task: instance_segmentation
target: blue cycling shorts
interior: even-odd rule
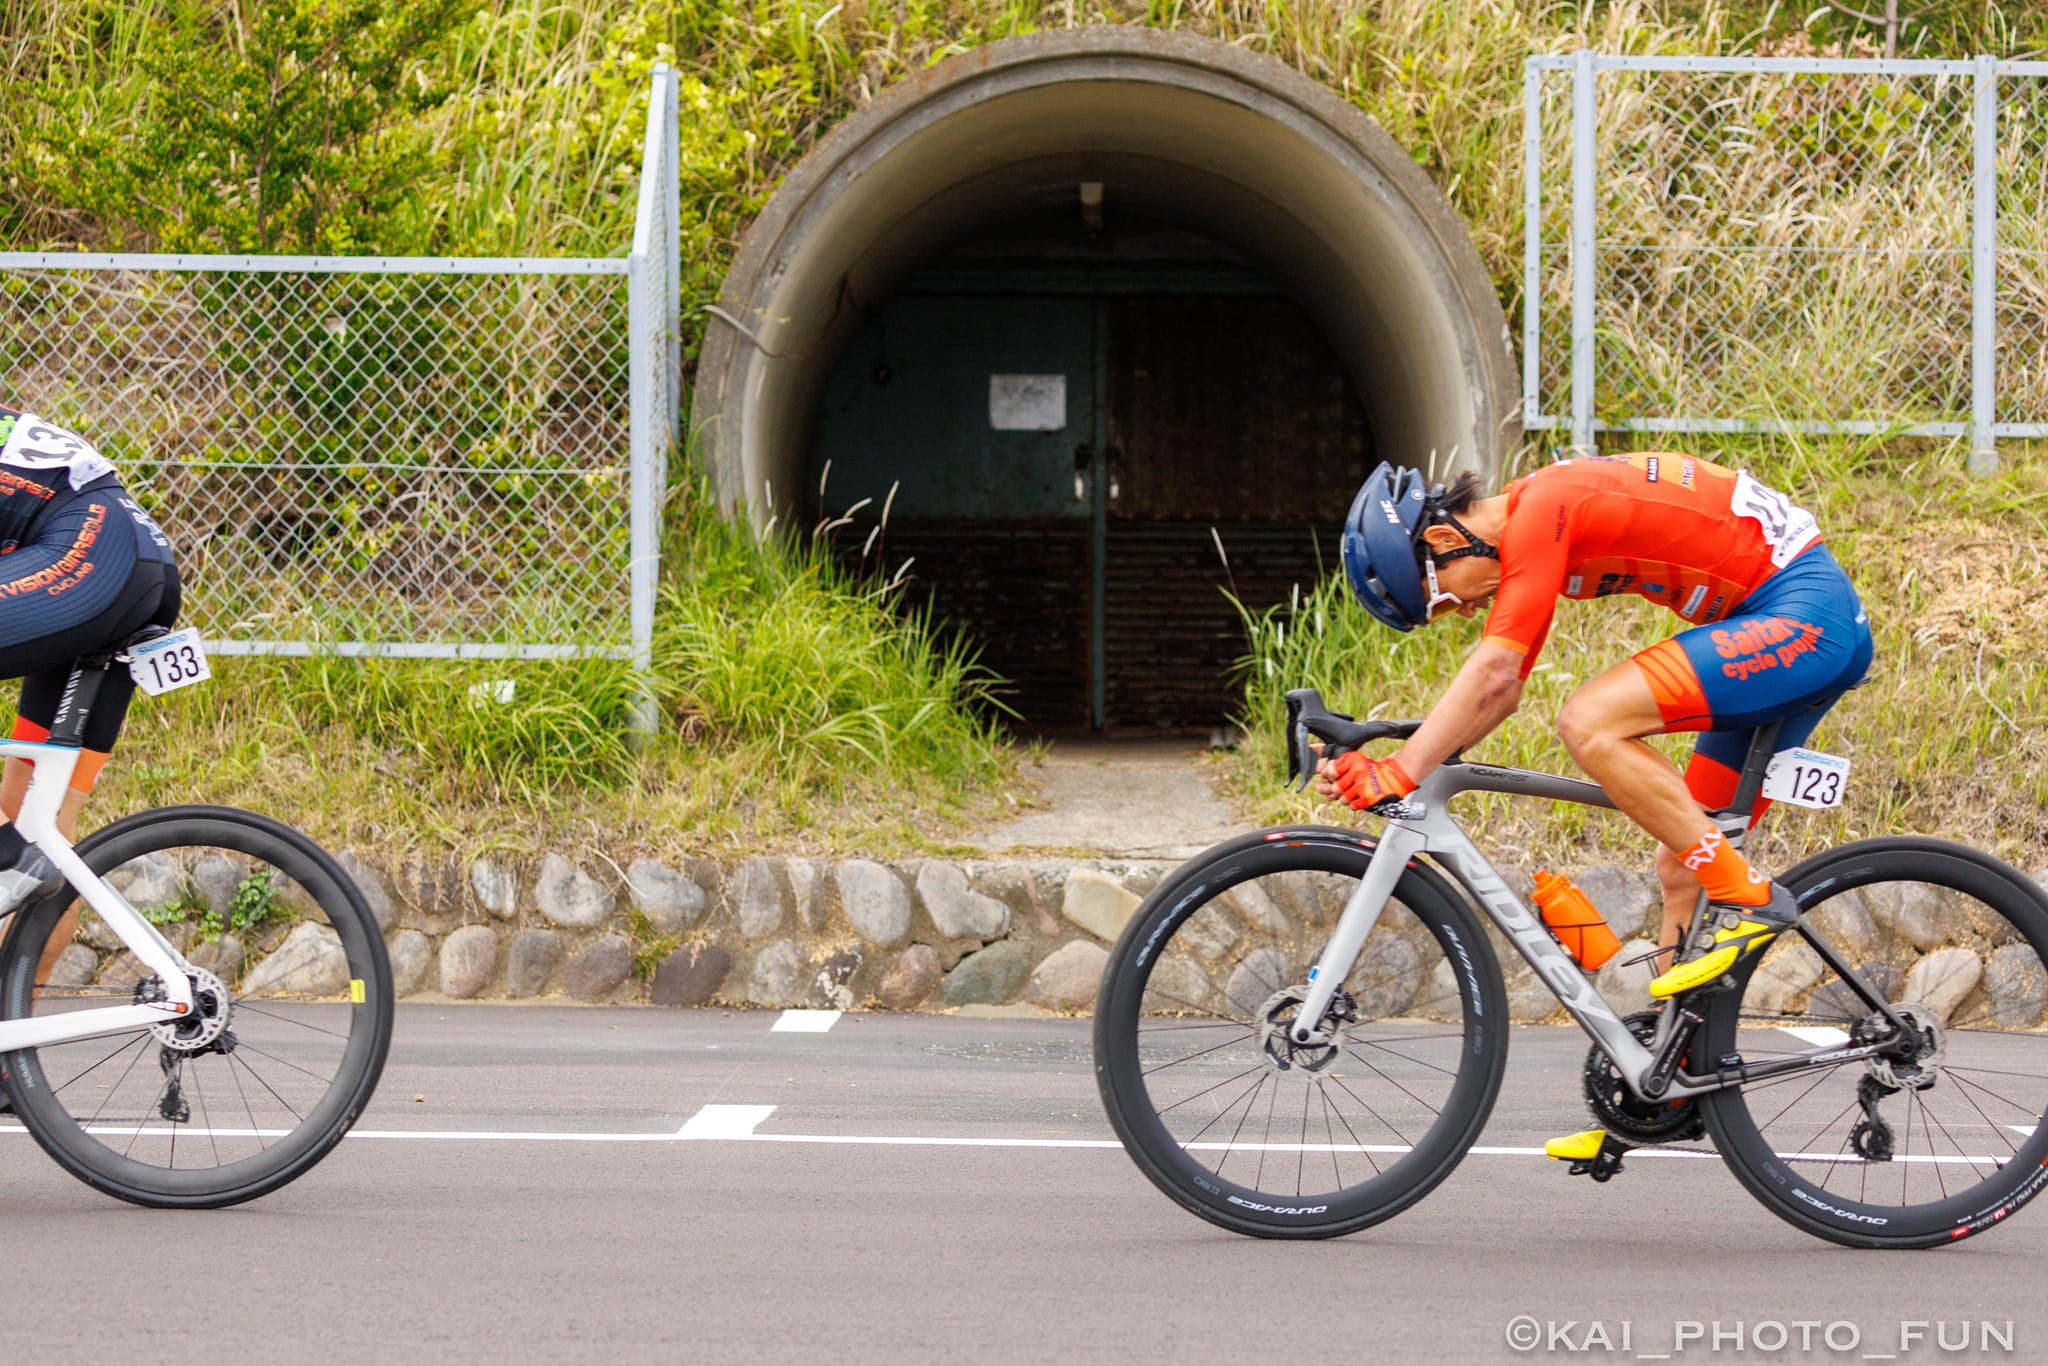
[[[1874,652],[1867,617],[1852,584],[1825,545],[1816,543],[1771,577],[1721,621],[1693,628],[1635,657],[1651,683],[1668,731],[1701,731],[1687,778],[1695,796],[1712,809],[1726,806],[1757,727],[1782,720],[1776,747],[1780,750],[1803,745],[1827,710],[1865,676]]]

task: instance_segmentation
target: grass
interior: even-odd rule
[[[814,544],[780,537],[762,541],[716,516],[701,484],[680,491],[670,541],[679,570],[665,587],[657,620],[656,698],[664,724],[637,749],[628,724],[641,698],[628,665],[603,659],[507,663],[320,659],[225,659],[214,683],[138,702],[93,809],[103,819],[137,807],[204,797],[292,819],[324,842],[396,855],[415,848],[534,853],[564,844],[677,856],[772,845],[794,851],[903,853],[934,848],[935,833],[1013,802],[1005,782],[1015,762],[989,718],[985,677],[961,649],[936,642],[924,623],[892,612],[887,588],[846,578]]]
[[[843,579],[803,540],[759,545],[709,516],[700,489],[679,488],[657,630],[661,735],[639,752],[625,742],[636,685],[618,664],[226,661],[218,683],[139,706],[96,813],[203,795],[292,816],[332,845],[533,849],[605,832],[607,847],[702,851],[764,844],[890,852],[929,847],[962,821],[1000,808],[1012,760],[991,729],[973,662],[887,610],[887,590]],[[618,255],[630,237],[647,71],[664,60],[681,72],[686,357],[747,223],[822,134],[889,85],[947,55],[1017,33],[1119,22],[1187,30],[1270,54],[1332,87],[1373,116],[1444,190],[1472,232],[1511,319],[1521,312],[1521,62],[1531,52],[1745,53],[1808,44],[1869,49],[1872,30],[1833,12],[1748,0],[1054,0],[477,0],[406,58],[402,86],[360,142],[366,165],[396,148],[424,167],[395,205],[349,204],[358,250],[386,253]],[[1885,416],[1953,410],[1968,282],[1955,268],[1955,99],[1838,80],[1823,97],[1793,81],[1731,90],[1641,82],[1603,114],[1623,159],[1606,179],[1602,235],[1617,243],[1671,238],[1715,250],[1688,258],[1616,250],[1604,261],[1603,404],[1706,405],[1763,416],[1882,404]],[[1694,442],[1703,455],[1746,462],[1815,508],[1869,596],[1883,647],[1875,682],[1844,703],[1834,724],[1860,765],[1851,815],[1802,819],[1801,827],[1939,828],[1974,821],[2040,845],[2044,656],[2007,622],[2038,598],[1987,617],[1974,589],[2021,594],[2045,546],[2040,457],[2009,446],[2014,473],[1986,485],[1959,479],[1959,452],[1912,442]],[[8,246],[148,247],[178,232],[195,203],[233,200],[234,176],[181,179],[169,204],[123,180],[131,149],[179,149],[150,68],[177,16],[219,16],[186,0],[52,0],[0,13],[0,231]],[[1248,706],[1255,744],[1223,769],[1250,807],[1273,815],[1272,687],[1317,679],[1350,704],[1417,712],[1448,678],[1471,637],[1446,627],[1389,645],[1326,586],[1255,632]],[[1561,763],[1545,722],[1576,680],[1667,631],[1668,618],[1607,604],[1567,609],[1526,711],[1493,742],[1507,762]],[[1906,37],[1906,56],[2048,52],[2048,6],[1952,5]],[[2037,119],[2020,114],[2002,154],[2005,251],[2021,265],[2048,248]],[[2005,412],[2041,412],[2048,385],[2039,339],[2048,307],[2030,272],[2015,268],[2006,287]],[[1552,813],[1536,823],[1491,806],[1486,819],[1508,840],[1600,842],[1609,823]],[[1855,232],[1891,245],[1844,268],[1780,248],[1842,245]],[[505,363],[546,369],[551,332],[529,318],[509,330],[537,349]],[[1716,157],[1713,127],[1766,128],[1741,157]],[[1652,169],[1668,162],[1694,179],[1667,193]],[[267,250],[317,249],[282,225]],[[1562,272],[1551,273],[1545,307],[1560,319]]]
[[[2037,451],[2008,447],[2006,472],[1987,481],[1967,477],[1964,446],[1851,439],[1723,438],[1684,441],[1683,448],[1721,463],[1745,467],[1813,511],[1869,611],[1878,652],[1866,682],[1828,714],[1812,744],[1852,760],[1849,801],[1834,813],[1777,808],[1764,824],[1763,859],[1777,867],[1843,839],[1911,831],[1975,842],[2031,870],[2048,866],[2048,647],[2038,628],[2048,617],[2048,470]],[[1262,820],[1330,818],[1335,810],[1283,789],[1284,690],[1317,685],[1334,708],[1377,717],[1421,717],[1478,639],[1482,624],[1455,618],[1402,637],[1384,629],[1351,603],[1340,579],[1333,578],[1252,624],[1243,746],[1217,763],[1221,783]],[[1564,603],[1519,712],[1472,753],[1488,762],[1576,773],[1551,725],[1574,687],[1674,631],[1671,614],[1634,598],[1594,603]],[[1477,794],[1463,799],[1471,827],[1483,845],[1525,865],[1619,859],[1648,865],[1649,839],[1619,816]],[[1677,760],[1690,743],[1674,738],[1655,742]]]

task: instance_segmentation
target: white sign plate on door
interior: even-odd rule
[[[989,384],[989,420],[993,430],[1057,432],[1067,427],[1065,374],[991,374]]]

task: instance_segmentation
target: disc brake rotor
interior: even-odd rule
[[[1357,1020],[1356,1002],[1341,988],[1335,993],[1319,1027],[1320,1039],[1312,1044],[1298,1044],[1289,1037],[1307,990],[1304,984],[1281,989],[1259,1007],[1257,1018],[1260,1045],[1274,1070],[1282,1072],[1298,1069],[1315,1074],[1329,1067],[1344,1049],[1344,1026]]]
[[[188,1015],[150,1027],[150,1032],[165,1048],[184,1053],[196,1053],[211,1046],[226,1030],[232,1015],[232,1000],[229,990],[217,975],[204,969],[190,968],[188,974],[195,1006]]]

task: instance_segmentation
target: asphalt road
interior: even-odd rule
[[[786,1032],[776,1012],[406,1005],[379,1097],[349,1140],[309,1176],[256,1204],[207,1214],[143,1211],[108,1200],[63,1174],[22,1134],[0,1129],[0,1362],[597,1361],[1391,1361],[1614,1360],[1747,1361],[2019,1361],[2048,1359],[2048,1305],[2040,1291],[2048,1214],[2032,1209],[1989,1235],[1931,1253],[1856,1253],[1815,1241],[1770,1216],[1712,1159],[1636,1160],[1607,1187],[1572,1178],[1539,1156],[1475,1152],[1426,1202],[1387,1224],[1341,1241],[1281,1244],[1229,1236],[1170,1205],[1109,1140],[1090,1073],[1085,1020],[845,1015],[823,1033]],[[1584,1041],[1568,1028],[1517,1030],[1505,1088],[1481,1145],[1527,1148],[1584,1122],[1575,1087]],[[1535,1316],[1542,1347],[1518,1354],[1506,1340],[1517,1315]]]

